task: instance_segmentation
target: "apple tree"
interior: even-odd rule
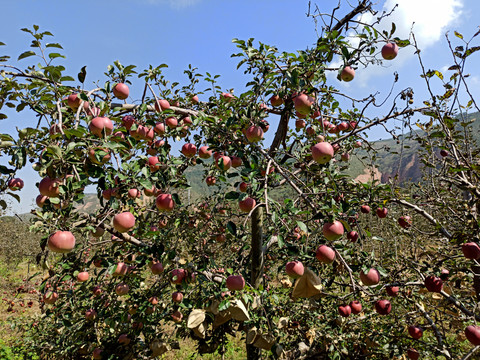
[[[37,27],[22,29],[33,37],[31,48],[18,56],[18,63],[41,58],[23,69],[1,56],[1,105],[36,117],[36,126],[19,129],[17,134],[1,134],[0,149],[9,166],[2,166],[1,190],[12,195],[22,186],[39,186],[31,229],[43,235],[37,260],[49,269],[41,285],[40,314],[23,339],[43,358],[139,359],[156,357],[179,348],[181,337],[194,339],[198,353],[225,354],[230,336],[243,338],[248,358],[387,358],[457,358],[476,351],[470,344],[480,345],[480,328],[475,326],[480,250],[478,243],[478,147],[468,130],[475,123],[462,117],[464,111],[478,107],[472,96],[464,107],[461,101],[470,94],[463,68],[466,59],[478,49],[466,41],[452,50],[455,61],[449,81],[438,70],[426,70],[419,55],[424,80],[431,97],[416,107],[411,87],[388,97],[389,109],[380,116],[371,109],[380,105],[374,94],[359,100],[338,89],[339,81],[354,81],[355,73],[394,59],[398,52],[417,43],[396,37],[394,23],[383,31],[390,15],[377,13],[369,1],[363,0],[340,16],[313,11],[310,15],[322,26],[316,45],[296,53],[283,52],[264,43],[234,39],[240,67],[246,75],[245,93],[235,94],[218,86],[218,77],[189,66],[185,84],[167,81],[162,72],[166,64],[142,70],[116,62],[107,68],[103,86],[87,87],[85,66],[73,78],[59,62],[63,57],[61,44],[48,42],[52,34]],[[425,174],[423,182],[410,185],[392,180],[381,182],[374,177],[357,182],[349,169],[356,163],[371,169],[382,150],[368,140],[368,129],[382,125],[405,147],[409,137],[399,138],[389,120],[396,120],[410,130],[411,141],[416,142]],[[16,171],[30,163],[43,180],[34,185],[15,177]],[[92,212],[81,210],[88,191],[95,191],[99,204]],[[435,76],[441,81],[445,91],[438,95],[432,91]],[[360,14],[375,14],[371,24],[359,20]],[[265,132],[273,132],[272,141],[265,140]],[[412,130],[417,123],[422,132]]]

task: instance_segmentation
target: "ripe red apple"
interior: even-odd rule
[[[480,246],[474,242],[468,242],[470,243],[466,243],[462,244],[462,251],[465,257],[465,258],[470,259],[475,259],[475,260],[480,258]]]
[[[165,211],[169,212],[173,210],[175,205],[173,198],[171,194],[160,194],[156,199],[156,205],[157,209],[161,211]]]
[[[95,319],[97,315],[97,312],[93,309],[87,309],[85,313],[85,318],[87,321],[91,321]]]
[[[122,119],[122,124],[128,131],[136,121],[135,117],[131,115],[125,115]]]
[[[174,322],[178,323],[182,321],[183,317],[183,314],[179,311],[178,310],[176,311],[172,314],[172,318]]]
[[[58,300],[59,296],[57,292],[48,290],[43,297],[43,301],[47,304],[53,304]]]
[[[399,291],[399,287],[397,286],[387,286],[386,289],[387,294],[390,296],[394,297],[398,296]]]
[[[299,261],[291,261],[286,264],[286,269],[285,267],[286,274],[292,278],[297,278],[301,277],[304,273],[304,268],[303,264]]]
[[[284,102],[282,98],[278,95],[273,95],[269,100],[271,104],[273,107],[277,107],[283,105]]]
[[[128,345],[131,341],[127,334],[121,334],[118,339],[118,342],[122,345]]]
[[[312,97],[304,93],[300,93],[302,94],[297,95],[294,100],[294,104],[295,110],[299,113],[303,115],[308,115],[310,112],[314,103],[315,99]]]
[[[183,294],[180,292],[176,292],[172,293],[172,301],[176,303],[179,303],[183,301]]]
[[[242,159],[240,157],[236,156],[231,156],[232,167],[235,168],[236,168],[240,167],[243,163]]]
[[[329,264],[333,262],[335,258],[335,250],[330,247],[326,245],[321,245],[317,248],[316,253],[316,258],[321,262],[327,264]]]
[[[115,215],[113,219],[113,226],[118,232],[122,233],[130,231],[135,225],[135,216],[130,212],[122,212],[122,213]]]
[[[122,296],[127,294],[129,290],[129,288],[128,284],[124,283],[120,283],[115,287],[115,291],[118,296]]]
[[[90,148],[88,153],[88,157],[92,163],[99,165],[102,165],[108,162],[111,158],[111,156],[108,149],[99,147],[93,147],[95,148]],[[97,159],[96,153],[101,151],[106,153],[104,156],[99,159]]]
[[[171,129],[173,129],[177,127],[178,125],[178,120],[174,117],[169,117],[165,119],[165,124]]]
[[[189,143],[182,145],[182,151],[181,149],[182,154],[188,158],[191,158],[195,156],[197,151],[196,145]]]
[[[197,104],[199,103],[199,97],[196,95],[192,95],[190,99],[192,103]]]
[[[126,84],[122,83],[119,83],[114,86],[113,91],[115,97],[121,100],[124,100],[128,98],[129,94],[129,88]]]
[[[352,300],[349,305],[353,314],[359,314],[362,310],[362,306],[361,302],[357,300]]]
[[[112,134],[113,130],[113,124],[111,120],[109,118],[105,117],[96,117],[94,118],[93,118],[89,125],[89,128],[92,134],[96,135],[98,137],[103,137],[103,133],[104,133],[108,136]]]
[[[480,345],[480,326],[474,325],[470,325],[465,328],[465,335],[468,340],[472,345],[476,346]]]
[[[334,241],[337,240],[343,236],[344,230],[343,224],[339,221],[337,220],[332,223],[325,223],[323,226],[323,234],[326,239],[330,241]]]
[[[255,126],[253,125],[249,127],[245,130],[245,135],[248,141],[252,143],[259,142],[263,137],[264,133],[263,129],[259,126]]]
[[[449,156],[449,152],[446,150],[442,149],[440,152],[440,154],[442,157],[446,157]]]
[[[413,325],[412,325],[408,327],[408,332],[411,337],[416,340],[420,339],[423,335],[423,329],[420,327]]]
[[[207,159],[211,157],[212,156],[212,152],[213,151],[209,150],[208,146],[203,146],[199,148],[199,157],[202,159]]]
[[[36,198],[36,203],[38,207],[43,208],[43,207],[45,204],[45,203],[49,198],[48,196],[40,195],[39,194]]]
[[[233,100],[234,96],[234,95],[230,93],[226,93],[224,91],[221,95],[221,99],[222,99],[227,102],[231,102]]]
[[[207,185],[210,186],[211,186],[215,185],[216,181],[216,178],[213,176],[207,176],[205,180]]]
[[[414,360],[418,360],[420,355],[418,351],[412,348],[409,348],[407,351],[407,355],[409,359]]]
[[[355,70],[349,66],[345,66],[340,75],[342,81],[349,82],[353,80],[355,76]]]
[[[156,262],[152,264],[151,269],[152,273],[156,275],[163,273],[164,269],[163,264],[160,262]]]
[[[181,284],[186,277],[187,275],[185,270],[183,269],[175,269],[171,271],[171,281],[175,284]]]
[[[387,42],[382,48],[381,52],[383,59],[388,60],[392,60],[397,56],[399,49],[397,43]]]
[[[345,162],[348,162],[350,158],[350,154],[348,153],[345,153],[341,154],[341,160]]]
[[[102,355],[103,349],[99,348],[95,348],[92,353],[93,359],[98,360],[102,359]]]
[[[331,144],[330,144],[326,142],[320,142],[313,146],[311,150],[312,152],[312,156],[315,162],[319,164],[325,164],[329,162],[332,158],[334,155],[334,150]]]
[[[158,112],[160,112],[170,108],[170,105],[168,101],[163,99],[159,100],[155,103],[155,110]]]
[[[99,227],[96,227],[95,231],[92,231],[91,234],[92,236],[97,238],[101,237],[104,233],[105,231],[102,227],[98,226]]]
[[[255,199],[248,197],[243,200],[239,202],[239,207],[240,211],[247,213],[248,213],[253,210],[256,205],[256,203]]]
[[[349,305],[344,305],[346,304],[338,306],[338,311],[340,315],[340,316],[345,317],[349,317],[352,312],[352,310]]]
[[[73,234],[69,231],[57,231],[48,238],[48,247],[52,252],[63,253],[67,253],[73,250],[75,246],[75,238]]]
[[[216,159],[216,164],[217,168],[223,171],[228,171],[230,168],[232,163],[230,157],[226,156],[221,156]]]
[[[102,294],[102,290],[99,286],[95,286],[94,288],[93,286],[92,292],[94,296],[98,296]]]
[[[348,239],[352,242],[356,242],[358,240],[359,236],[358,232],[354,231],[351,231],[347,233],[347,239]]]
[[[391,305],[390,301],[383,299],[375,302],[375,309],[379,315],[388,315],[391,311],[392,308]]]
[[[226,284],[227,288],[231,291],[238,291],[243,289],[245,285],[245,281],[242,275],[229,275],[226,280]]]
[[[247,183],[243,182],[241,182],[239,186],[239,190],[242,192],[246,192],[248,188],[249,185]]]
[[[433,292],[440,293],[443,287],[443,281],[438,277],[431,275],[427,277],[426,277],[424,282],[425,286],[429,292]]]
[[[89,277],[89,273],[86,271],[82,271],[84,272],[79,272],[77,275],[77,281],[82,282],[83,282],[87,281]]]
[[[81,100],[77,93],[73,93],[68,96],[67,101],[68,106],[73,110],[77,110],[80,105],[81,101]]]
[[[302,119],[297,119],[295,122],[295,126],[297,130],[299,130],[303,128],[305,128],[306,124],[304,120]]]
[[[398,223],[402,228],[406,229],[410,228],[412,224],[412,220],[410,216],[402,216],[398,219]]]
[[[13,178],[9,180],[7,185],[10,190],[12,191],[16,191],[21,189],[24,187],[24,183],[22,179],[18,178]]]
[[[134,188],[128,190],[128,197],[132,199],[138,198],[140,195],[140,191],[138,189]]]
[[[145,187],[144,192],[145,196],[150,197],[157,193],[157,190],[155,186],[153,184],[152,187],[148,189],[146,188]]]
[[[374,268],[370,268],[366,275],[362,270],[360,273],[360,279],[365,286],[371,286],[376,285],[378,284],[380,280],[380,276],[379,272],[375,269]]]
[[[160,161],[157,156],[152,156],[147,159],[147,164],[149,167],[151,172],[155,172],[159,170],[162,164],[161,165]]]
[[[384,218],[386,217],[388,213],[388,209],[384,208],[378,208],[376,211],[377,216],[380,218]]]
[[[112,275],[115,276],[123,276],[127,274],[128,270],[128,266],[123,262],[119,262],[118,264],[117,262],[117,266],[115,270]]]
[[[49,197],[53,197],[53,198],[57,197],[60,193],[60,187],[61,181],[58,179],[52,179],[48,177],[45,177],[40,181],[39,186],[39,190],[40,194]]]
[[[367,205],[363,205],[360,207],[360,211],[363,213],[368,214],[370,211],[370,207]]]
[[[448,280],[449,276],[450,273],[448,269],[442,269],[441,272],[440,278],[444,281]]]

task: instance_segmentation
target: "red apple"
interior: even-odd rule
[[[387,286],[386,289],[387,294],[390,296],[394,297],[398,296],[399,291],[399,287],[397,286]]]
[[[127,294],[129,290],[129,288],[128,284],[124,283],[120,283],[115,287],[115,291],[118,296],[122,296]]]
[[[188,158],[191,158],[195,156],[197,151],[196,145],[189,143],[182,145],[182,151],[181,149],[182,154]]]
[[[341,160],[345,162],[348,162],[350,158],[350,154],[348,153],[345,153],[341,154]]]
[[[382,48],[381,52],[383,59],[388,60],[392,60],[397,56],[399,49],[397,43],[387,42]]]
[[[363,205],[360,207],[360,211],[363,213],[368,214],[370,211],[370,207],[367,205]]]
[[[151,269],[152,273],[156,275],[163,273],[164,269],[163,264],[160,262],[156,262],[152,264]]]
[[[174,322],[178,323],[182,321],[183,317],[183,314],[179,311],[178,310],[176,311],[172,314],[172,318]]]
[[[412,348],[409,348],[407,351],[407,355],[409,359],[414,360],[418,360],[420,355],[418,351]]]
[[[24,183],[22,179],[18,178],[13,178],[9,180],[7,185],[10,190],[12,191],[16,191],[21,189],[24,187]]]
[[[59,296],[57,292],[48,290],[43,297],[43,301],[47,304],[53,304],[58,300]]]
[[[173,198],[171,194],[160,194],[156,199],[156,205],[157,209],[161,211],[165,211],[169,212],[173,210],[175,205]]]
[[[347,239],[348,239],[352,242],[356,242],[358,240],[359,236],[358,232],[354,231],[351,231],[347,233]]]
[[[155,186],[153,184],[152,187],[148,189],[146,188],[145,187],[144,192],[145,196],[150,197],[157,193],[157,190]]]
[[[342,81],[349,82],[353,80],[355,75],[355,70],[349,66],[345,66],[340,75]]]
[[[259,142],[263,137],[264,133],[263,129],[259,126],[255,126],[253,125],[249,127],[245,130],[245,135],[248,141],[252,143]]]
[[[334,241],[337,240],[343,236],[344,230],[343,224],[339,221],[337,220],[332,223],[325,223],[323,226],[323,234],[326,239],[330,241]]]
[[[124,100],[128,98],[129,94],[129,88],[126,84],[122,83],[119,83],[114,86],[113,91],[115,97],[121,100]]]
[[[308,115],[310,112],[314,103],[315,99],[312,97],[304,93],[300,93],[302,94],[297,95],[294,100],[294,104],[295,110],[299,113],[303,115]]]
[[[226,171],[230,169],[232,162],[231,163],[231,158],[227,156],[221,156],[216,160],[216,164],[217,168],[223,171]]]
[[[239,157],[235,156],[231,156],[231,161],[233,169],[234,168],[236,168],[240,167],[243,163],[242,159]]]
[[[302,119],[297,119],[295,122],[295,126],[297,130],[299,130],[305,128],[306,124],[304,120]]]
[[[45,203],[49,198],[48,196],[40,195],[39,194],[36,198],[36,203],[38,207],[43,208],[43,207],[45,204]]]
[[[60,193],[60,187],[61,181],[58,179],[52,179],[48,177],[45,177],[40,181],[39,186],[39,190],[40,194],[49,197],[53,197],[53,198],[57,197]]]
[[[329,264],[333,262],[335,258],[335,250],[330,247],[326,245],[321,245],[317,248],[316,253],[316,258],[321,262],[327,264]]]
[[[128,270],[128,266],[123,262],[119,262],[118,264],[117,262],[117,268],[116,266],[115,270],[112,275],[115,276],[123,276],[127,274]]]
[[[101,237],[104,233],[105,231],[102,227],[98,226],[99,227],[96,227],[95,231],[92,231],[91,234],[92,236],[97,238]]]
[[[92,353],[93,359],[98,360],[102,359],[102,355],[103,349],[99,348],[95,348]]]
[[[85,313],[85,319],[89,321],[91,321],[95,319],[97,315],[97,312],[93,309],[87,309]]]
[[[242,192],[246,192],[248,188],[249,185],[247,183],[243,182],[241,182],[239,186],[239,190]]]
[[[90,148],[88,153],[88,157],[92,163],[99,165],[102,165],[106,163],[111,159],[111,155],[109,154],[109,150],[104,148],[98,147],[93,147],[95,148]],[[97,155],[96,157],[97,152],[102,152],[106,153],[104,156],[99,159],[97,159]]]
[[[113,225],[115,229],[116,230],[121,233],[127,232],[131,230],[135,225],[135,216],[130,212],[122,212],[122,213],[115,215],[113,219]]]
[[[429,292],[433,292],[440,293],[443,287],[443,281],[438,277],[431,275],[427,277],[426,277],[424,282],[425,286]]]
[[[440,152],[440,154],[442,157],[446,157],[449,156],[449,152],[446,150],[442,149]]]
[[[89,128],[92,134],[96,135],[98,137],[103,137],[103,133],[105,133],[108,137],[113,131],[113,124],[111,120],[109,118],[105,117],[97,117],[93,118],[89,125]]]
[[[412,220],[410,216],[402,216],[398,219],[398,223],[402,228],[406,229],[410,228],[412,224]]]
[[[48,238],[48,247],[52,252],[63,253],[67,253],[73,250],[75,246],[75,238],[73,234],[69,231],[57,231]]]
[[[197,104],[199,103],[199,97],[196,95],[192,95],[190,99],[192,103]]]
[[[337,127],[339,131],[344,132],[349,129],[349,123],[348,123],[344,121],[344,122],[339,123]]]
[[[215,185],[216,181],[216,178],[213,176],[207,176],[205,180],[207,185],[210,186],[211,186]]]
[[[165,124],[171,129],[173,129],[177,127],[178,125],[178,120],[174,117],[169,117],[165,119]]]
[[[284,102],[282,98],[278,95],[273,95],[269,100],[272,106],[277,107],[283,105]]]
[[[474,242],[470,242],[468,243],[464,243],[462,246],[462,251],[466,259],[479,259],[480,257],[480,249],[479,245]]]
[[[325,164],[329,162],[332,158],[334,155],[334,150],[331,144],[330,144],[326,142],[320,142],[313,146],[311,150],[312,152],[312,156],[315,162],[319,164]]]
[[[357,300],[353,300],[349,305],[353,314],[359,314],[362,310],[362,306],[361,302]]]
[[[245,281],[242,275],[229,275],[226,280],[226,284],[227,288],[231,291],[241,290],[243,289],[245,285]]]
[[[248,197],[243,200],[239,202],[239,207],[240,211],[247,213],[248,213],[253,210],[256,205],[256,203],[255,199]]]
[[[375,302],[375,309],[379,315],[388,315],[391,311],[391,305],[390,301],[383,299]]]
[[[89,277],[89,273],[86,271],[82,271],[84,272],[79,272],[77,275],[77,281],[82,282],[83,282],[87,281]]]
[[[465,328],[465,335],[468,340],[472,345],[476,346],[480,345],[480,326],[474,325],[470,325]]]
[[[140,195],[140,191],[138,189],[134,188],[128,190],[128,197],[132,199],[138,198]]]
[[[158,112],[160,112],[170,108],[170,105],[168,101],[163,99],[159,100],[155,103],[155,110]]]
[[[68,96],[67,101],[68,106],[73,110],[77,110],[80,105],[81,101],[81,100],[77,93],[73,93]]]
[[[187,275],[185,270],[183,269],[175,269],[171,271],[171,281],[175,284],[181,284],[186,277]]]
[[[413,325],[412,325],[408,327],[408,332],[411,337],[416,340],[420,339],[423,335],[423,329],[420,327]]]
[[[386,217],[388,213],[388,209],[384,208],[378,208],[376,211],[377,216],[380,218],[384,218]]]
[[[231,102],[233,100],[234,96],[234,95],[230,93],[225,93],[224,91],[221,95],[221,99],[227,102]]]
[[[349,317],[352,312],[352,310],[350,306],[348,305],[341,305],[339,306],[338,307],[338,311],[340,315],[340,316],[345,317]]]
[[[147,164],[149,167],[151,172],[155,172],[159,170],[162,164],[160,162],[157,156],[152,156],[147,159]]]
[[[172,293],[172,301],[176,303],[179,303],[183,301],[183,294],[180,292],[176,292]]]
[[[213,151],[209,150],[208,146],[203,146],[201,147],[200,147],[198,152],[201,159],[207,159],[211,157],[212,156],[212,152]]]
[[[286,269],[285,267],[286,274],[292,278],[297,278],[301,277],[304,273],[304,268],[303,264],[299,261],[291,261],[286,264]]]
[[[122,124],[128,131],[136,121],[134,116],[130,115],[125,115],[122,119]]]
[[[118,339],[118,342],[122,345],[128,345],[131,341],[127,334],[121,334]]]
[[[375,269],[374,268],[370,268],[366,275],[362,270],[360,273],[360,279],[365,286],[371,286],[376,285],[378,284],[380,280],[380,276],[379,272]]]

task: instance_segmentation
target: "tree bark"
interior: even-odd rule
[[[264,270],[263,236],[263,207],[258,207],[252,212],[251,222],[252,234],[250,259],[251,257],[251,265],[250,284],[256,289],[258,289],[262,283]],[[261,359],[261,350],[251,344],[246,344],[247,356],[247,360],[256,360]]]

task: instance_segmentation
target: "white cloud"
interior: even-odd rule
[[[154,4],[167,4],[171,7],[175,9],[180,9],[194,5],[200,2],[202,0],[147,0],[149,3]]]
[[[386,30],[390,32],[392,21],[396,26],[396,30],[393,36],[403,39],[410,39],[413,44],[410,33],[413,30],[419,48],[423,50],[434,45],[441,40],[445,32],[458,23],[462,15],[463,0],[385,0],[383,10],[388,13],[397,4],[399,4],[391,16],[385,18],[376,30]],[[372,77],[383,76],[390,74],[402,67],[413,55],[413,48],[401,49],[396,59],[392,62],[384,61],[384,67],[372,66],[357,72],[356,83],[362,86],[366,86]],[[364,14],[361,19],[366,22],[370,22],[374,21],[372,15],[368,14]],[[358,39],[356,38],[350,43],[358,45]]]

